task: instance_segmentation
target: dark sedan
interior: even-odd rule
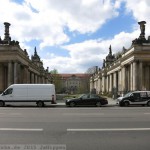
[[[99,96],[95,94],[84,94],[80,96],[81,97],[71,99],[67,99],[66,101],[66,105],[69,106],[73,107],[77,105],[83,106],[87,106],[92,105],[90,106],[94,105],[98,107],[100,107],[100,106],[108,104],[108,103],[107,99]]]

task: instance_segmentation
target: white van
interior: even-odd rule
[[[5,106],[6,103],[23,102],[34,102],[40,107],[44,106],[45,105],[43,104],[48,102],[54,104],[56,103],[56,99],[55,88],[54,84],[12,84],[14,85],[10,85],[0,96],[0,107]]]

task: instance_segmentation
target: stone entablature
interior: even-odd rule
[[[48,73],[48,69],[45,70],[43,66],[43,64],[39,57],[37,53],[36,48],[34,54],[30,60],[27,52],[25,48],[24,50],[21,49],[18,41],[12,41],[10,36],[9,33],[9,28],[10,24],[8,23],[4,23],[5,27],[5,30],[4,39],[3,41],[0,37],[0,91],[2,91],[7,87],[12,84],[17,83],[50,83],[50,79]]]
[[[145,35],[145,23],[147,22],[139,22],[140,27],[141,29],[141,33],[138,39],[133,40],[131,47],[129,49],[125,49],[123,46],[123,51],[118,56],[114,57],[113,58],[111,47],[111,45],[109,49],[109,53],[104,60],[102,69],[99,69],[98,73],[93,74],[90,81],[90,90],[95,89],[96,89],[97,93],[111,93],[112,95],[123,94],[127,92],[127,91],[142,90],[150,90],[150,41],[148,36],[148,40],[146,40]],[[108,59],[108,56],[114,60]]]

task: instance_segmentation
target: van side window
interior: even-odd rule
[[[141,92],[140,94],[141,98],[146,98],[147,97],[147,93],[145,92]]]
[[[148,97],[150,97],[150,92],[147,92]]]
[[[7,89],[3,94],[3,95],[7,95],[12,94],[13,89],[11,88],[9,89]]]
[[[140,99],[140,93],[133,93],[134,99]]]

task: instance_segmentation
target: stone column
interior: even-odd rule
[[[4,70],[1,62],[0,65],[0,91],[1,93],[4,89]]]
[[[130,91],[133,91],[133,63],[131,63],[130,66]]]
[[[32,83],[35,83],[35,75],[36,74],[32,73]]]
[[[106,78],[104,74],[103,79],[103,92],[106,92]]]
[[[107,83],[108,81],[107,86],[107,91],[109,94],[110,82],[110,75],[107,75],[108,80]]]
[[[119,70],[118,73],[118,90],[121,97],[122,91],[122,85],[121,80],[122,82],[121,70]]]
[[[14,83],[17,84],[18,82],[18,63],[16,61],[14,64]]]
[[[98,89],[97,90],[99,95],[100,91],[100,77],[98,75]]]
[[[105,85],[105,81],[103,80],[105,80],[103,75],[102,78],[102,93],[104,93]]]
[[[106,81],[106,92],[109,92],[109,88],[108,83],[109,85],[109,78],[107,74]]]
[[[139,64],[139,90],[143,90],[143,63],[141,61]]]
[[[100,77],[100,91],[102,94],[102,77]]]
[[[35,82],[37,85],[37,75],[35,73]]]
[[[148,66],[146,66],[145,69],[145,82],[144,80],[145,84],[145,90],[150,90],[150,67]]]
[[[109,92],[112,92],[112,85],[113,87],[112,82],[112,74],[110,74],[109,77],[110,77],[109,84]]]
[[[138,83],[137,78],[137,62],[133,62],[133,91],[137,90],[137,81]]]
[[[117,88],[117,78],[116,80],[117,75],[116,77],[116,72],[114,72],[113,77],[113,88]]]
[[[12,76],[13,78],[13,73],[12,62],[9,62],[8,65],[8,86],[12,84],[13,83],[13,79]]]
[[[42,75],[42,82],[41,82],[43,85],[44,81],[44,77]],[[95,83],[94,81],[94,85],[95,87]]]
[[[39,75],[37,75],[37,83],[39,83]]]
[[[18,79],[18,83],[21,83],[21,64],[19,63],[18,62],[17,67]]]
[[[34,83],[34,76],[33,72],[30,72],[30,83]]]
[[[24,76],[23,74],[24,80],[23,78],[23,83],[29,83],[28,79],[29,81],[29,77],[28,66],[24,66],[24,70],[23,68],[24,72]]]
[[[48,84],[48,78],[46,76],[46,84]]]
[[[125,80],[126,70],[124,65],[121,70],[121,75],[122,83],[121,81],[122,87],[122,89],[123,95],[126,91],[126,85]]]
[[[29,66],[27,69],[27,83],[30,83],[30,75]]]
[[[129,91],[130,89],[130,66],[128,64],[125,68],[125,91]]]

